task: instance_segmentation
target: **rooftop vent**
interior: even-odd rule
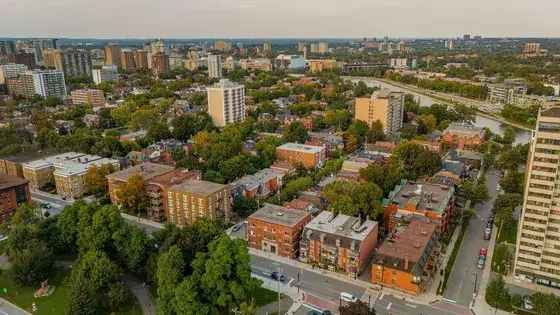
[[[285,214],[283,212],[279,212],[278,211],[277,216],[282,216]]]

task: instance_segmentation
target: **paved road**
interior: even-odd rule
[[[0,298],[0,315],[29,315],[30,313],[10,303],[4,299]]]
[[[476,286],[476,290],[478,290],[480,280],[482,276],[482,270],[477,267],[478,258],[480,247],[488,248],[489,241],[484,240],[483,236],[486,220],[490,214],[497,194],[496,187],[499,180],[497,173],[494,171],[488,171],[486,175],[487,186],[490,196],[488,201],[476,206],[476,216],[472,218],[463,240],[462,244],[447,284],[446,290],[444,293],[444,297],[450,300],[456,301],[460,305],[468,306],[471,302],[475,288],[475,281],[477,282]]]
[[[41,203],[45,203],[50,205],[51,209],[46,210],[52,215],[56,215],[60,213],[65,207],[73,203],[73,200],[65,200],[61,199],[58,195],[55,195],[40,191],[32,191],[31,194],[32,200]]]
[[[148,287],[144,286],[142,282],[133,276],[127,274],[124,278],[126,284],[132,292],[137,299],[142,309],[143,315],[156,315],[156,307]]]

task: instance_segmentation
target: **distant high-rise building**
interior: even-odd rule
[[[471,39],[471,35],[469,34],[464,34],[463,36],[463,40],[466,41],[470,41]]]
[[[34,39],[36,40],[32,40],[32,44],[35,51],[36,60],[39,62],[43,62],[43,51],[46,49],[57,49],[57,40],[55,39]]]
[[[272,43],[270,42],[265,42],[263,45],[263,53],[268,54],[272,53]]]
[[[223,68],[221,55],[217,55],[209,54],[208,57],[208,69],[209,77],[212,78],[221,78],[223,75]]]
[[[303,52],[306,47],[306,43],[304,42],[298,42],[298,50],[299,52]]]
[[[11,64],[0,65],[0,85],[6,84],[7,79],[14,79],[28,70],[27,66],[26,66],[22,64],[18,64],[10,63]]]
[[[536,57],[540,55],[541,51],[541,47],[540,43],[531,42],[529,43],[525,43],[524,46],[523,51],[523,55],[526,57]]]
[[[221,127],[234,123],[240,122],[245,119],[245,89],[244,85],[237,84],[223,78],[220,82],[207,90],[208,98],[208,112],[212,118],[215,125]]]
[[[406,42],[403,40],[402,40],[397,44],[397,48],[398,52],[403,53],[407,51]]]
[[[9,61],[10,61],[17,64],[22,64],[26,65],[29,69],[35,69],[37,66],[35,56],[36,55],[32,52],[23,51],[19,51],[14,54],[10,56]]]
[[[62,99],[66,97],[66,90],[64,74],[61,70],[34,70],[32,71],[27,71],[19,76],[17,79],[10,79],[8,82],[10,93],[30,98],[37,94],[43,97],[55,96]]]
[[[93,69],[92,73],[93,77],[93,80],[95,84],[99,84],[106,81],[110,82],[112,81],[116,81],[118,78],[118,70],[116,66],[114,65],[106,65],[99,69]]]
[[[5,55],[14,54],[16,51],[15,42],[11,41],[4,40],[0,41],[0,55]]]
[[[217,50],[226,52],[231,50],[232,46],[231,42],[223,41],[224,40],[219,40],[214,43],[214,49]]]
[[[118,67],[121,67],[121,49],[119,45],[115,43],[110,43],[106,45],[105,50],[105,64],[108,65],[114,65]]]
[[[63,71],[66,77],[71,77],[84,76],[91,77],[92,61],[90,51],[78,49],[68,49],[63,51],[56,49],[46,49],[43,51],[44,63],[45,67],[52,68]]]
[[[169,70],[169,58],[165,53],[159,52],[158,53],[152,54],[151,58],[152,62],[152,72],[156,77],[160,77],[163,74],[167,73]]]
[[[387,89],[383,89],[374,93],[370,98],[356,98],[355,107],[355,119],[365,122],[370,126],[376,121],[378,120],[382,123],[385,134],[392,134],[401,129],[403,125],[404,109],[404,93],[391,91]]]
[[[454,41],[453,39],[449,39],[444,42],[445,48],[449,50],[453,50],[454,48]]]
[[[145,50],[137,50],[134,52],[134,56],[135,64],[137,69],[147,69],[149,68],[148,57],[148,52]]]
[[[136,66],[135,55],[133,51],[129,49],[122,49],[121,52],[121,65],[124,70],[130,72],[132,72],[136,70]]]
[[[514,275],[526,280],[550,286],[557,286],[560,281],[560,257],[558,253],[560,249],[560,178],[558,174],[560,163],[560,107],[554,106],[547,109],[541,109],[538,115],[535,130],[530,144],[522,212],[518,223],[517,240],[514,267]]]
[[[105,104],[105,99],[104,94],[102,90],[92,89],[79,89],[71,92],[71,97],[73,105],[84,105],[89,104],[94,108],[99,107],[103,107]]]
[[[324,54],[328,53],[329,49],[329,47],[328,42],[319,42],[318,47],[318,51],[316,52],[320,54]]]

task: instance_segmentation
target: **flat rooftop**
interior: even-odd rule
[[[60,162],[69,161],[80,157],[85,156],[85,154],[73,152],[68,152],[62,154],[45,157],[40,159],[27,162],[22,165],[24,168],[33,169],[40,169],[48,167],[54,167],[54,164]]]
[[[22,185],[27,183],[29,182],[25,179],[19,177],[6,175],[0,175],[0,190],[3,190]]]
[[[69,176],[86,172],[89,168],[95,165],[99,167],[105,165],[118,165],[119,161],[114,159],[104,158],[99,156],[91,155],[83,155],[79,157],[68,161],[63,160],[56,161],[54,164],[55,170],[54,174],[64,176]]]
[[[146,162],[124,170],[110,174],[106,178],[111,179],[125,181],[132,175],[140,175],[146,181],[147,181],[153,178],[173,171],[174,169],[173,167],[166,165],[148,162]]]
[[[398,205],[399,209],[403,209],[410,205],[414,205],[417,210],[426,211],[443,212],[446,208],[454,194],[454,188],[444,185],[428,183],[406,182],[405,181],[396,186],[394,190],[389,193],[389,202]]]
[[[189,179],[191,180],[187,180],[180,184],[172,186],[169,190],[176,192],[186,192],[202,196],[207,196],[213,194],[222,190],[229,187],[225,185],[202,180],[195,180]]]
[[[308,212],[302,210],[284,207],[272,204],[265,203],[263,207],[258,210],[250,216],[249,215],[249,219],[255,219],[269,223],[291,227],[297,224],[310,215]]]
[[[286,143],[276,148],[278,149],[296,151],[308,153],[318,153],[324,150],[324,147],[318,146],[314,146],[296,143]]]
[[[478,135],[482,137],[483,132],[483,128],[477,127],[467,123],[452,123],[445,129],[444,133],[447,132],[454,134],[459,134],[463,135],[472,136]]]
[[[378,224],[376,221],[366,220],[362,223],[360,223],[360,219],[356,217],[353,217],[341,214],[336,215],[332,212],[327,211],[323,211],[306,226],[306,230],[316,231],[338,236],[353,240],[362,241],[371,233]]]
[[[420,261],[421,258],[436,229],[436,225],[435,224],[418,220],[412,220],[402,231],[398,232],[390,239],[385,240],[377,251],[375,261],[379,262],[379,258],[384,259],[384,263],[393,267],[404,270],[409,271],[416,262]],[[407,268],[405,268],[405,262],[407,259],[409,263]]]

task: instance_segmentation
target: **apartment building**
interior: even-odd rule
[[[98,69],[93,69],[92,72],[93,80],[95,84],[99,84],[103,82],[110,81],[116,81],[118,78],[118,70],[117,66],[113,65],[104,65],[106,66],[102,66],[102,68]]]
[[[404,93],[392,91],[388,89],[383,89],[373,93],[371,98],[356,98],[355,103],[355,119],[363,121],[370,126],[376,121],[378,120],[382,123],[384,132],[386,134],[393,134],[402,128],[403,124],[404,110]]]
[[[519,220],[514,268],[514,274],[519,278],[545,285],[556,287],[560,287],[560,197],[558,172],[560,157],[560,107],[556,106],[548,109],[542,109],[538,115],[536,127],[530,146],[522,212]]]
[[[29,185],[31,189],[42,189],[49,186],[54,186],[55,182],[54,179],[55,163],[59,162],[68,161],[84,156],[84,154],[73,152],[69,152],[61,154],[42,158],[26,162],[22,164],[22,169],[23,177],[29,181]]]
[[[92,89],[79,89],[71,92],[71,100],[74,105],[83,105],[90,104],[93,108],[102,107],[105,105],[105,99],[104,94],[102,90]]]
[[[438,247],[436,228],[435,224],[418,220],[412,220],[408,225],[392,234],[383,243],[376,252],[371,267],[371,282],[386,287],[402,291],[409,294],[418,295],[424,291],[432,275],[437,269],[436,257],[435,253]]]
[[[338,64],[336,60],[332,59],[315,59],[311,60],[307,60],[309,68],[310,73],[318,73],[324,71],[333,70],[338,68]]]
[[[130,49],[122,49],[120,59],[121,57],[121,65],[123,69],[124,70],[128,72],[134,72],[136,69],[136,65],[135,56],[134,52]]]
[[[115,43],[110,43],[105,46],[105,65],[113,65],[117,67],[117,68],[121,67],[121,49],[119,45]]]
[[[502,83],[488,85],[488,101],[493,104],[505,105],[506,104],[512,104],[516,103],[519,98],[521,98],[527,94],[528,88],[524,81],[518,80],[512,79],[514,80],[506,80]]]
[[[139,50],[141,49],[134,51],[134,62],[136,69],[147,69],[149,68],[148,57],[148,52],[145,50]]]
[[[231,215],[231,209],[230,190],[229,186],[200,180],[188,180],[180,184],[170,187],[167,191],[167,204],[166,215],[168,222],[181,227],[190,225],[201,219],[218,220],[222,220],[229,222]]]
[[[385,211],[385,225],[387,231],[393,231],[403,220],[416,217],[429,220],[438,226],[438,233],[445,233],[448,231],[454,215],[455,203],[455,189],[453,187],[425,182],[414,182],[403,180],[389,194],[388,198],[383,200]]]
[[[53,49],[47,49],[43,51],[44,59],[44,64],[46,67],[62,71],[66,77],[81,76],[85,76],[90,77],[92,74],[91,70],[92,68],[92,59],[89,51],[80,49],[69,49],[65,50]]]
[[[214,43],[214,49],[220,51],[226,52],[231,50],[232,49],[232,45],[231,42],[220,40],[219,40]]]
[[[276,69],[290,70],[300,70],[305,68],[305,60],[302,56],[298,55],[289,55],[279,54],[276,58],[274,64],[274,65]]]
[[[362,218],[352,217],[327,211],[323,211],[305,226],[300,244],[300,260],[331,271],[335,271],[345,273],[355,279],[367,266],[377,244],[378,228],[377,222]]]
[[[19,205],[31,201],[30,191],[28,185],[28,181],[19,177],[2,175],[0,178],[0,223],[3,223],[12,215]]]
[[[209,54],[207,59],[208,65],[208,72],[209,78],[222,78],[223,74],[223,70],[222,57],[221,55],[217,55]]]
[[[245,119],[245,86],[238,84],[223,78],[220,82],[207,89],[208,99],[208,113],[212,118],[215,125],[219,127],[223,127],[229,124],[240,122]]]
[[[247,175],[235,181],[230,184],[233,197],[240,196],[251,199],[256,198],[265,198],[278,191],[282,186],[282,180],[284,176],[284,173],[269,168],[265,168],[252,175]]]
[[[248,217],[248,242],[250,247],[280,256],[294,259],[299,257],[299,246],[303,229],[312,219],[311,214],[305,211],[296,209],[291,209],[276,205],[265,203],[264,206]]]
[[[307,168],[313,168],[322,167],[326,161],[326,151],[325,147],[321,146],[317,146],[307,145],[295,143],[286,143],[276,148],[276,156],[278,160],[286,161],[295,166],[300,165]]]
[[[254,59],[242,59],[239,61],[241,69],[248,71],[272,71],[273,69],[273,65],[270,59],[266,58],[258,58]]]
[[[460,123],[454,122],[449,125],[443,132],[441,139],[441,143],[445,146],[452,148],[456,148],[460,150],[471,149],[475,150],[479,148],[484,141],[484,129],[467,123]]]
[[[115,171],[120,169],[120,164],[118,160],[105,158],[93,155],[81,155],[71,160],[59,159],[54,161],[54,170],[53,175],[57,194],[65,198],[79,198],[88,193],[87,189],[85,176],[88,170],[89,169],[94,166],[100,167],[104,165],[111,165]]]
[[[7,80],[10,79],[14,79],[28,70],[27,66],[22,64],[8,63],[10,64],[6,64],[0,65],[0,85],[6,84]]]
[[[151,55],[151,66],[152,72],[155,76],[160,77],[160,76],[169,72],[169,56],[164,53],[160,52],[156,53]]]

